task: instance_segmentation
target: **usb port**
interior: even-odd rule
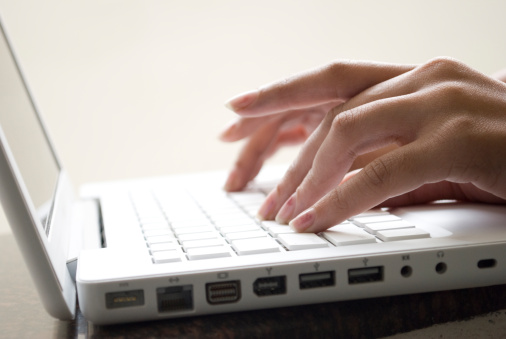
[[[254,293],[258,296],[268,296],[273,295],[286,294],[286,276],[277,276],[275,277],[268,277],[260,278],[256,279],[253,285]]]
[[[383,281],[384,270],[382,266],[377,266],[375,267],[368,267],[348,270],[348,280],[349,284],[356,284],[367,283],[372,282]]]
[[[240,280],[232,281],[213,283],[206,283],[206,296],[208,303],[213,305],[220,304],[237,302],[241,297],[241,291]]]
[[[323,287],[330,286],[335,286],[335,271],[327,271],[325,272],[321,272],[301,274],[299,276],[299,285],[300,289],[307,289]]]

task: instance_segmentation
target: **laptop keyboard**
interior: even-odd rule
[[[343,223],[318,234],[294,232],[289,226],[279,224],[274,221],[259,221],[255,216],[266,195],[268,188],[263,189],[259,188],[237,193],[213,192],[194,190],[131,192],[130,196],[150,255],[155,264],[278,252],[306,250],[331,247],[424,238],[430,237],[429,233],[385,210],[372,210],[356,216]]]

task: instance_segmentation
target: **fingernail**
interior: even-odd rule
[[[291,219],[295,211],[296,199],[295,192],[285,203],[277,214],[276,219],[277,222],[283,224],[287,224]]]
[[[345,176],[344,176],[340,184],[342,184],[350,179],[362,170],[362,168],[348,172]]]
[[[291,221],[288,225],[297,232],[303,232],[305,231],[313,225],[316,218],[316,214],[314,208],[309,208]]]
[[[235,169],[233,169],[230,173],[224,186],[225,191],[234,191],[238,189],[239,184],[239,180],[238,171]]]
[[[237,111],[245,108],[255,101],[258,98],[259,92],[258,90],[253,90],[251,91],[245,92],[238,95],[228,100],[225,104],[226,107],[233,111]]]
[[[260,220],[270,220],[271,218],[270,214],[271,214],[274,209],[277,199],[277,195],[276,190],[273,190],[267,197],[263,203],[258,211],[257,216]]]

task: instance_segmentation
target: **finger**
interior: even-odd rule
[[[365,62],[339,61],[291,77],[287,79],[269,84],[258,89],[241,94],[227,101],[226,106],[242,116],[262,116],[287,111],[307,108],[329,103],[336,105],[345,101],[369,87],[406,72],[414,68],[415,66]]]
[[[328,132],[328,123],[324,123],[328,116],[326,116],[324,120],[310,136],[305,143],[294,161],[278,184],[268,195],[258,211],[258,218],[262,220],[272,220],[278,214],[279,210],[300,184],[311,168],[314,157],[318,150],[321,144],[325,139]]]
[[[357,156],[354,161],[350,169],[350,170],[361,169],[378,157],[387,153],[399,147],[395,144],[391,144],[387,146],[368,153]]]
[[[292,146],[300,144],[307,140],[312,131],[307,129],[305,126],[299,125],[289,130],[282,131],[278,134],[277,139],[271,146],[269,150],[266,151],[266,156],[269,157],[273,156],[280,148],[288,146]]]
[[[339,117],[339,121],[358,114],[357,107],[368,105],[384,105],[391,101],[380,101],[390,97],[395,102],[395,98],[407,95],[417,88],[409,85],[412,72],[407,72],[396,77],[371,87],[365,90],[345,103],[336,107],[328,113],[314,134],[303,147],[297,158],[276,188],[266,199],[259,211],[259,218],[270,219],[275,218],[280,223],[286,223],[325,194],[328,190],[340,181],[342,177],[352,166],[347,163],[340,164],[339,171],[334,171],[335,167],[329,166],[330,162],[321,165],[328,171],[323,175],[314,173],[310,171],[314,166],[315,157],[317,152],[321,153],[320,147],[323,143],[331,129],[336,118],[345,112],[345,118]],[[395,138],[390,140],[386,139],[382,140],[382,144],[377,144],[377,140],[373,138],[374,133],[365,136],[365,140],[375,145],[373,149],[361,149],[361,153],[342,151],[331,142],[327,142],[328,154],[340,153],[341,159],[346,154],[354,156],[346,159],[348,162],[353,161],[355,156],[374,151],[374,156],[381,153],[380,148],[385,147],[385,151],[395,147],[388,144],[395,142]],[[314,189],[319,184],[319,189],[313,191],[306,189],[306,201],[301,202],[294,193],[303,182],[303,180],[310,181],[316,178],[312,185]],[[377,118],[375,119],[361,119],[371,122],[371,130],[377,132],[375,127]],[[347,140],[343,137],[341,150],[347,150],[346,145]],[[361,132],[354,137],[361,139],[365,134]],[[347,131],[345,129],[341,135],[346,135]],[[386,132],[391,128],[389,123]],[[379,123],[385,123],[385,118]],[[325,183],[320,181],[326,179]]]
[[[274,154],[280,147],[300,143],[306,140],[316,127],[321,120],[321,112],[317,111],[310,113],[304,112],[300,112],[288,115],[284,118],[273,118],[263,122],[257,129],[244,146],[233,169],[230,173],[225,185],[225,190],[230,191],[240,190],[259,173],[265,160]],[[285,124],[292,129],[286,130]],[[298,122],[298,125],[292,126]]]
[[[275,220],[281,223],[287,223],[327,193],[341,181],[343,177],[350,169],[357,156],[376,150],[399,141],[402,133],[406,135],[412,135],[412,128],[417,124],[410,121],[412,115],[402,114],[407,100],[413,100],[410,96],[398,97],[376,100],[376,95],[368,95],[364,94],[365,98],[361,97],[353,100],[358,102],[359,107],[354,108],[338,115],[331,121],[329,130],[314,155],[309,168],[304,168],[307,173],[294,192],[279,210]],[[391,120],[401,127],[395,130],[396,135],[391,132]],[[372,102],[360,106],[361,102],[371,100]],[[387,91],[382,91],[382,95],[392,95]],[[351,99],[345,106],[353,104]],[[326,118],[325,125],[328,125],[329,118]]]
[[[245,180],[244,186],[258,175],[263,166],[264,162],[274,154],[280,148],[285,146],[289,146],[301,143],[306,140],[308,135],[306,130],[302,128],[292,130],[279,132],[275,141],[270,143],[270,144],[265,150],[262,157],[258,158],[253,168],[248,172],[248,176]]]
[[[288,111],[283,113],[270,116],[254,117],[250,117],[248,118],[242,117],[233,121],[226,126],[220,135],[220,140],[228,142],[232,142],[240,140],[249,136],[255,132],[259,128],[265,124],[270,123],[274,120],[282,118],[284,126],[290,127],[290,122],[294,125],[304,121],[316,120],[318,124],[325,114],[334,107],[332,104],[325,104],[305,109]]]
[[[299,232],[319,232],[343,221],[354,215],[378,205],[390,197],[400,195],[414,190],[427,182],[439,181],[444,175],[438,166],[434,165],[428,167],[427,164],[433,164],[433,154],[417,141],[387,154],[375,160],[361,171],[323,197],[311,207],[291,221],[290,225]]]
[[[258,173],[264,160],[265,155],[272,143],[276,140],[282,121],[278,119],[276,119],[258,129],[247,141],[240,152],[235,164],[228,177],[224,187],[225,191],[237,191],[243,189],[248,182]]]
[[[340,184],[342,184],[350,179],[362,170],[362,168],[348,172],[343,178]]]
[[[281,119],[282,115],[274,115],[276,116],[246,118],[242,117],[235,119],[228,123],[222,131],[219,136],[220,140],[227,142],[233,142],[238,141],[247,137],[252,134],[264,125],[272,123],[275,120]]]

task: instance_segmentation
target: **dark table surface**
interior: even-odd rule
[[[203,337],[218,338],[255,338],[286,337],[293,338],[382,337],[411,331],[453,321],[468,320],[476,316],[494,312],[504,318],[506,306],[506,285],[460,290],[329,303],[313,305],[244,312],[109,326],[96,326],[88,322],[79,314],[75,321],[63,322],[51,318],[42,307],[12,235],[0,235],[0,330],[0,338],[105,337],[121,338],[174,337],[199,338]],[[506,336],[506,328],[502,322],[491,329],[494,337]]]

